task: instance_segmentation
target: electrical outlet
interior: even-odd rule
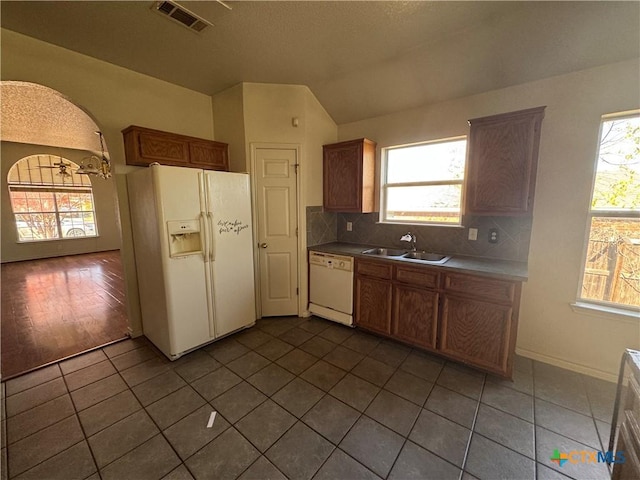
[[[499,239],[498,229],[496,228],[491,228],[493,229],[489,229],[489,233],[488,238],[489,243],[498,243]]]
[[[469,228],[468,236],[468,240],[476,241],[477,239],[478,233],[478,229],[476,228]]]
[[[346,221],[346,230],[349,231],[349,232],[353,230],[353,226],[352,222],[348,221],[347,223]]]

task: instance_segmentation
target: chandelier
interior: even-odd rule
[[[95,131],[94,133],[99,136],[100,142],[101,156],[100,158],[94,155],[89,156],[82,159],[79,168],[74,172],[78,174],[95,175],[104,179],[111,178],[111,169],[110,162],[106,157],[104,152],[103,135],[101,131]]]

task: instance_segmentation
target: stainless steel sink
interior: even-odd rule
[[[411,251],[402,256],[405,258],[419,260],[433,264],[442,264],[449,260],[450,256],[440,254],[421,251]]]
[[[371,249],[365,250],[361,253],[369,255],[386,256],[390,257],[397,256],[399,257],[405,255],[408,251],[400,249],[380,248],[373,248]]]

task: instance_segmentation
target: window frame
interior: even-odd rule
[[[16,243],[25,244],[54,241],[95,238],[99,236],[95,199],[93,193],[93,186],[89,178],[67,184],[63,182],[57,183],[51,174],[51,181],[46,181],[42,175],[36,175],[35,181],[32,177],[22,179],[20,175],[20,162],[25,162],[27,167],[31,165],[30,161],[35,158],[36,165],[48,168],[54,165],[54,161],[65,162],[73,167],[79,167],[76,163],[65,158],[46,154],[34,154],[21,158],[12,165],[7,175],[7,186],[13,219],[14,228],[16,235]],[[55,219],[55,231],[58,237],[46,238],[32,238],[22,239],[18,222],[19,216],[29,216],[32,215],[52,215]],[[16,211],[14,204],[14,192],[35,192],[48,193],[52,195],[53,209],[49,211],[40,210],[36,211]],[[64,193],[71,194],[89,194],[91,201],[91,210],[75,209],[63,210],[59,205],[59,195]],[[76,216],[83,217],[82,225],[85,226],[84,217],[87,213],[93,217],[93,233],[87,234],[87,227],[76,227],[73,223],[69,230],[70,231],[76,228],[83,228],[85,234],[80,236],[70,235],[65,236],[63,222],[65,216],[75,217]],[[10,179],[17,174],[17,181]],[[79,174],[71,172],[74,176]]]
[[[587,260],[593,218],[633,218],[639,211],[630,209],[625,210],[619,209],[596,209],[592,207],[595,191],[600,157],[603,129],[605,122],[613,120],[621,120],[627,118],[637,118],[640,114],[640,110],[631,110],[617,113],[602,115],[598,131],[598,140],[587,213],[579,279],[576,300],[571,306],[574,311],[596,312],[608,315],[639,318],[636,314],[640,313],[640,306],[582,297],[583,289],[587,267]]]
[[[464,193],[467,170],[468,142],[468,135],[457,136],[417,142],[406,144],[383,147],[381,151],[380,197],[380,206],[379,223],[424,226],[431,226],[455,228],[463,228],[464,201],[465,191]],[[390,183],[387,181],[388,171],[388,155],[389,151],[397,149],[427,145],[455,142],[465,140],[465,154],[462,179],[458,179],[414,182],[402,182]],[[454,223],[452,222],[442,222],[409,220],[405,221],[395,219],[391,220],[387,219],[387,204],[388,190],[389,186],[394,187],[446,186],[449,185],[460,185],[460,198],[459,221]]]

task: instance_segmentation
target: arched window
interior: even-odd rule
[[[19,242],[28,242],[87,237],[94,237],[98,235],[91,181],[87,176],[75,173],[78,167],[75,163],[59,156],[40,154],[26,157],[16,162],[8,172],[8,188]]]

